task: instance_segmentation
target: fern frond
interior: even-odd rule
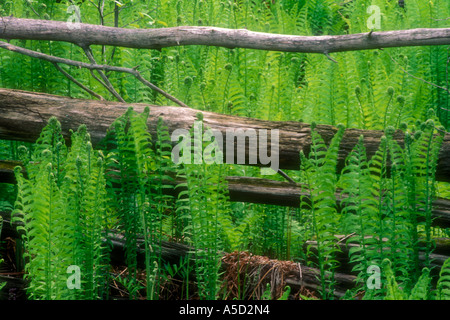
[[[437,298],[441,300],[450,300],[450,258],[444,262],[444,263],[441,268],[437,285]]]
[[[422,273],[422,274],[414,286],[408,298],[410,300],[429,300],[430,292],[430,284],[431,280],[430,271],[428,268],[423,268]]]
[[[310,210],[313,232],[317,242],[317,253],[318,267],[320,271],[321,288],[323,297],[326,298],[331,294],[334,283],[333,277],[337,262],[335,256],[339,249],[336,244],[335,237],[339,218],[337,213],[335,196],[336,186],[336,173],[337,153],[339,149],[339,144],[344,132],[344,127],[340,126],[328,147],[315,129],[315,124],[311,124],[311,137],[312,141],[310,153],[307,158],[302,151],[300,152],[301,164],[301,169],[305,176],[306,180],[306,190],[309,194],[310,200]]]
[[[355,263],[353,270],[359,271],[358,276],[359,280],[366,284],[368,275],[366,271],[369,265],[373,263],[379,263],[376,248],[378,234],[373,222],[376,215],[376,203],[372,197],[371,191],[373,183],[369,171],[368,162],[366,158],[366,153],[363,142],[363,137],[361,136],[357,144],[347,159],[346,167],[343,169],[341,179],[343,186],[342,194],[346,196],[342,202],[344,206],[343,213],[347,221],[346,225],[349,225],[349,229],[357,234],[347,241],[351,244],[355,243],[357,247],[353,247],[349,249],[350,258],[350,262]]]

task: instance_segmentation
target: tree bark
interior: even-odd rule
[[[305,205],[309,205],[309,195],[304,186],[287,182],[265,179],[249,177],[240,177],[235,176],[231,177],[227,177],[227,181],[230,199],[229,201],[276,205],[297,208],[301,205],[300,198],[301,197]],[[432,225],[444,228],[450,228],[450,199],[438,198],[433,201],[432,208]],[[337,211],[341,213],[342,207],[342,200],[348,196],[342,194],[339,189],[335,195]]]
[[[212,27],[201,27],[187,26],[167,28],[147,29],[126,29],[87,24],[76,25],[70,22],[30,19],[22,19],[10,17],[1,17],[0,22],[0,38],[9,39],[46,40],[71,42],[80,45],[103,45],[149,49],[160,49],[166,47],[196,45],[217,46],[231,48],[246,48],[264,50],[312,53],[324,53],[385,48],[392,47],[413,46],[446,45],[450,44],[450,28],[421,29],[375,32],[345,35],[329,36],[307,36],[276,34],[249,31],[245,29],[231,29]]]
[[[140,103],[131,104],[115,102],[77,99],[53,95],[6,89],[0,89],[0,138],[10,140],[35,141],[51,116],[55,116],[61,123],[63,133],[69,142],[70,136],[70,130],[76,130],[80,125],[85,124],[95,146],[102,140],[113,121],[124,113],[131,106],[138,112],[142,112],[147,105]],[[311,142],[311,128],[310,124],[291,121],[269,121],[226,115],[186,108],[166,106],[150,106],[150,115],[148,123],[150,133],[155,137],[157,120],[161,116],[167,125],[170,133],[177,129],[185,129],[189,130],[197,119],[197,114],[202,111],[204,125],[212,129],[217,130],[225,137],[228,129],[236,132],[240,129],[246,132],[254,129],[258,135],[260,128],[268,131],[279,130],[279,147],[278,156],[280,169],[289,169],[298,170],[300,166],[300,149],[308,156],[310,150]],[[368,158],[372,156],[378,147],[384,131],[352,129],[346,129],[340,145],[337,168],[339,172],[344,166],[346,158],[358,141],[359,137],[363,135]],[[436,180],[450,182],[450,134],[446,133],[437,163]],[[316,130],[328,144],[337,131],[336,127],[328,125],[317,125]],[[263,166],[259,160],[259,149],[248,148],[250,143],[246,143],[244,147],[245,151],[245,164],[249,164],[253,155],[258,161],[257,165]],[[403,145],[404,132],[397,130],[393,136],[399,143]],[[235,155],[243,150],[241,145],[235,141],[233,147]],[[277,156],[276,151],[269,142],[268,150],[274,152],[273,157]],[[236,159],[230,163],[236,163]]]
[[[235,202],[239,202],[274,205],[297,208],[301,205],[300,200],[301,196],[304,204],[309,205],[309,195],[301,184],[252,177],[226,176],[230,201]],[[432,208],[432,225],[443,228],[450,228],[450,199],[438,198],[433,201]],[[4,161],[0,160],[0,183],[16,183],[13,170],[16,166],[20,166],[22,162],[16,161]],[[342,208],[341,203],[345,196],[338,189],[335,196],[338,213]],[[165,191],[176,197],[181,190],[178,188],[172,189],[165,189]],[[182,180],[176,180],[175,182],[171,181],[166,183],[180,184]],[[27,171],[22,171],[25,175]]]
[[[223,253],[222,264],[225,279],[228,284],[229,294],[237,294],[236,284],[247,276],[247,288],[243,288],[247,298],[259,298],[267,283],[274,283],[278,286],[273,292],[275,296],[279,296],[286,285],[292,287],[291,296],[300,293],[306,296],[308,292],[316,294],[320,289],[320,282],[317,277],[319,273],[318,269],[289,261],[277,260],[262,256],[252,255],[246,252],[233,252],[229,253]],[[354,287],[356,278],[352,273],[352,266],[348,259],[348,251],[354,244],[346,245],[342,238],[336,237],[340,250],[336,258],[340,265],[335,275],[336,283],[334,295],[341,298],[347,290]],[[193,251],[192,247],[182,243],[163,241],[161,245],[162,261],[169,264],[178,264],[181,258],[185,258],[189,252]],[[444,262],[449,257],[450,249],[448,238],[435,238],[436,246],[431,256],[434,275],[437,275]],[[125,260],[125,242],[122,236],[118,234],[110,234],[109,239],[112,246],[111,255],[111,265],[122,266]],[[8,282],[6,290],[0,291],[0,300],[8,299],[7,289],[14,288],[20,291],[13,293],[25,299],[23,291],[26,286],[21,278],[13,277],[5,273],[0,280]],[[17,239],[19,235],[14,224],[10,223],[10,212],[0,212],[0,216],[4,221],[1,239],[10,238]],[[138,263],[141,268],[145,266],[144,249],[138,249]],[[313,240],[304,244],[305,251],[308,245],[312,251],[316,251],[316,244]]]
[[[266,283],[276,284],[276,288],[272,288],[272,292],[277,299],[287,284],[291,286],[291,295],[313,293],[317,298],[320,287],[320,282],[317,277],[319,270],[315,268],[305,266],[298,263],[273,259],[264,256],[252,255],[246,252],[239,252],[227,253],[223,252],[222,260],[223,275],[230,295],[227,299],[232,299],[236,293],[234,285],[245,283],[242,279],[247,279],[243,289],[246,293],[245,299],[255,298],[259,299],[266,288]],[[186,244],[164,241],[161,244],[161,256],[163,263],[172,265],[177,264],[191,253],[192,264],[194,264],[194,248]],[[0,282],[7,282],[6,289],[0,292],[0,300],[7,300],[11,294],[10,289],[15,288],[13,293],[19,299],[26,299],[25,292],[26,284],[22,277],[23,273],[15,271],[11,273],[6,272],[0,276]],[[112,245],[110,255],[112,266],[124,266],[125,260],[125,241],[120,234],[109,234],[109,240]],[[336,288],[334,293],[337,298],[344,295],[346,290],[354,287],[355,276],[350,274],[336,273]],[[16,239],[20,236],[10,222],[10,215],[6,212],[0,212],[0,214],[5,220],[4,228],[10,229],[7,235],[3,234],[1,238],[10,237]],[[144,249],[138,247],[137,254],[138,266],[145,269],[145,254]],[[191,281],[195,281],[195,276],[193,268],[190,275]]]

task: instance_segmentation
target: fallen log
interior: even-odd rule
[[[271,259],[265,256],[253,255],[247,252],[239,252],[223,253],[222,262],[224,285],[223,289],[227,294],[226,299],[238,298],[243,299],[260,299],[269,284],[271,285],[271,293],[273,298],[279,298],[287,286],[291,288],[290,298],[297,298],[301,295],[305,296],[320,297],[320,282],[318,278],[319,270],[305,265],[304,263]],[[334,298],[340,298],[350,289],[355,287],[356,276],[352,274],[351,265],[348,261],[348,250],[352,245],[347,245],[342,242],[338,242],[341,251],[336,258],[340,264],[335,275]],[[161,252],[161,258],[164,264],[177,264],[183,259],[195,259],[194,248],[182,243],[163,241],[160,247],[154,249]],[[125,239],[119,234],[111,233],[108,238],[111,248],[111,266],[123,266],[125,259]],[[436,247],[430,258],[432,259],[433,275],[437,275],[444,261],[449,258],[450,251],[449,238],[436,239]],[[23,298],[24,282],[19,278],[9,275],[0,276],[0,281],[6,281],[11,292],[0,294],[0,299],[13,295]],[[14,226],[10,224],[10,213],[0,212],[5,222],[2,237],[11,237],[15,238],[19,236]],[[140,268],[145,268],[145,252],[140,246],[137,251],[137,261]],[[306,251],[306,246],[310,246],[310,250],[314,251],[315,245],[314,240],[304,244]],[[195,273],[190,276],[195,281]],[[341,238],[337,237],[337,241]]]
[[[213,27],[183,26],[166,28],[138,29],[127,29],[80,23],[32,19],[22,19],[11,17],[1,17],[0,22],[0,38],[5,39],[45,40],[69,42],[80,45],[102,45],[148,49],[160,49],[166,47],[196,45],[216,46],[230,48],[245,48],[263,50],[328,54],[334,52],[375,49],[392,47],[415,46],[446,45],[450,43],[450,28],[421,28],[406,30],[385,31],[331,36],[304,36],[255,32],[244,29],[232,29]]]
[[[163,260],[168,263],[175,264],[179,262],[180,258],[185,257],[192,248],[181,243],[164,241],[162,244],[162,252]],[[432,240],[434,241],[433,251],[430,257],[433,267],[440,267],[446,259],[450,257],[450,238],[436,238]],[[342,273],[351,273],[352,266],[348,263],[349,251],[350,247],[356,246],[356,244],[348,244],[339,237],[336,240],[339,246],[341,252],[337,255],[337,260],[340,264],[338,271]],[[118,265],[124,261],[125,261],[123,243],[123,237],[112,233],[109,238],[111,242],[112,246],[111,258],[114,264]],[[15,226],[11,224],[11,212],[0,211],[0,216],[3,220],[3,228],[0,233],[3,239],[8,237],[15,239],[20,237],[16,230]],[[308,248],[314,252],[316,245],[316,241],[309,241],[304,244],[303,248],[305,253]],[[419,242],[419,247],[425,247],[425,242]],[[143,257],[140,257],[141,267],[144,262]],[[425,257],[421,257],[421,261],[423,261]]]
[[[238,262],[229,258],[235,253],[225,255],[222,259],[222,265],[224,272],[224,285],[223,290],[230,290],[223,300],[230,300],[236,298],[239,300],[261,299],[264,291],[269,283],[272,285],[271,289],[272,299],[278,299],[286,288],[286,285],[290,287],[289,299],[299,299],[301,295],[311,297],[320,298],[320,282],[317,277],[319,274],[319,270],[314,268],[303,266],[297,263],[272,259],[262,256],[253,256],[244,251],[238,254],[252,256],[251,270],[246,270],[251,277],[252,283],[247,281],[246,286],[243,290],[248,294],[245,296],[236,297],[237,275],[233,271]],[[0,275],[0,283],[6,282],[6,286],[0,293],[0,300],[26,300],[26,281],[22,278],[23,274],[16,275],[10,274]],[[336,284],[335,282],[334,298],[339,298],[345,295],[346,291],[354,287],[356,277],[352,275],[337,273],[335,275]],[[114,250],[120,251],[120,243],[116,243]],[[245,279],[245,274],[239,273],[240,279]],[[195,279],[195,275],[191,275],[191,281]],[[241,264],[244,260],[245,259],[241,259]]]
[[[271,296],[274,300],[280,298],[289,285],[290,288],[289,297],[299,299],[300,295],[320,298],[321,287],[319,277],[320,273],[318,269],[306,266],[297,262],[272,259],[265,256],[253,255],[247,252],[233,252],[225,255],[222,259],[222,265],[224,269],[224,277],[228,295],[227,299],[239,298],[250,299],[261,299],[269,284]],[[334,291],[332,295],[336,298],[341,298],[350,289],[354,288],[356,277],[352,275],[340,273],[336,273]]]
[[[301,184],[250,177],[234,177],[227,177],[228,189],[229,189],[230,201],[241,202],[245,202],[285,206],[297,208],[301,205],[300,200],[301,197],[304,205],[309,205],[309,195],[305,188]],[[444,228],[450,228],[450,199],[442,198],[438,198],[433,201],[432,208],[432,225]],[[342,201],[348,196],[341,193],[339,189],[335,195],[336,203],[336,208],[339,213],[342,209]]]
[[[235,252],[231,253],[223,253],[222,262],[224,285],[223,289],[227,295],[226,299],[237,298],[235,286],[245,284],[243,290],[247,293],[238,297],[243,300],[250,299],[261,299],[263,293],[266,289],[266,285],[270,283],[273,298],[279,298],[287,284],[291,287],[291,297],[299,297],[299,294],[319,297],[320,283],[317,277],[320,270],[289,261],[270,259],[268,257],[252,255],[247,252]],[[182,243],[163,241],[160,247],[153,248],[160,253],[163,264],[178,265],[182,259],[191,259],[193,267],[195,257],[194,248]],[[0,274],[0,282],[7,282],[6,289],[0,292],[0,300],[5,300],[13,298],[25,299],[26,284],[22,272],[13,271]],[[110,257],[112,266],[124,266],[125,256],[125,240],[120,234],[110,234],[108,240],[111,245]],[[348,289],[353,289],[355,276],[347,274],[336,273],[336,289],[334,293],[335,297],[342,297]],[[138,267],[145,269],[145,251],[140,245],[137,251],[137,259]],[[4,212],[0,212],[5,219],[4,227],[10,225],[9,236],[18,237],[18,234],[9,223],[9,215]],[[193,269],[189,279],[196,281],[195,273]],[[243,269],[245,260],[248,265]],[[236,271],[236,266],[241,267]]]
[[[94,145],[98,144],[105,136],[110,126],[115,119],[120,116],[131,106],[138,112],[142,112],[147,105],[138,103],[132,104],[115,102],[75,99],[47,94],[5,89],[0,89],[0,139],[27,141],[34,142],[51,116],[55,116],[61,123],[63,133],[69,142],[70,130],[75,130],[82,124],[86,125]],[[226,115],[186,108],[166,106],[150,106],[150,115],[148,125],[150,134],[155,137],[157,119],[162,116],[171,134],[177,129],[189,130],[197,119],[198,112],[202,112],[205,126],[218,131],[225,137],[228,130],[246,132],[253,129],[258,135],[260,128],[269,131],[278,129],[279,135],[278,151],[269,143],[272,158],[277,158],[280,169],[289,169],[298,170],[300,166],[300,149],[308,156],[310,150],[311,142],[311,125],[293,121],[269,121]],[[365,138],[365,146],[368,158],[372,156],[378,148],[383,132],[374,130],[347,129],[341,142],[338,157],[338,172],[344,167],[345,160],[356,144],[362,134]],[[446,133],[437,163],[436,176],[437,181],[450,181],[450,134]],[[245,164],[251,164],[249,160],[255,158],[259,161],[254,165],[265,166],[271,165],[261,163],[259,156],[259,148],[250,148],[248,142],[243,146],[234,140],[232,145],[235,157],[230,163],[235,163],[236,155],[245,149]],[[337,127],[326,125],[317,125],[316,130],[323,138],[325,143],[329,143],[337,131]],[[403,144],[404,134],[401,130],[397,130],[392,137]],[[228,162],[224,151],[224,161]]]
[[[309,194],[303,189],[302,184],[251,177],[246,177],[230,176],[226,178],[229,193],[230,201],[283,206],[298,208],[300,205],[300,198],[302,198],[303,204],[309,205]],[[433,201],[432,210],[432,225],[444,228],[450,228],[450,199],[438,198]],[[0,160],[0,183],[16,183],[13,170],[16,166],[20,166],[22,162],[16,161],[6,161]],[[340,212],[342,208],[342,201],[346,196],[342,194],[338,191],[335,196],[336,199],[337,211]],[[164,191],[176,196],[176,192],[181,192],[178,187],[173,189],[165,189]],[[174,182],[180,184],[182,181],[178,180]]]
[[[435,238],[433,241],[435,245],[434,250],[430,253],[429,258],[430,262],[429,267],[432,275],[438,277],[442,266],[446,260],[450,257],[450,238]],[[351,238],[341,237],[336,237],[337,245],[340,251],[337,253],[335,258],[338,264],[336,271],[342,274],[352,274],[354,270],[352,270],[355,265],[350,262],[350,250],[359,246],[355,243],[347,243],[347,240]],[[310,250],[313,254],[309,258],[311,262],[317,263],[317,241],[306,241],[303,246],[304,251]],[[425,267],[425,251],[419,251],[419,267],[421,268]],[[420,239],[418,246],[422,248],[425,247],[425,242]]]
[[[14,168],[22,165],[22,162],[18,161],[8,160],[0,160],[0,183],[15,184],[17,183],[14,174]],[[24,175],[25,174],[25,170],[23,170]]]

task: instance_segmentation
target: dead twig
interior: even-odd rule
[[[93,77],[103,85],[108,88],[108,80],[105,75],[107,82],[101,80],[92,73],[93,70],[99,70],[112,71],[131,74],[143,84],[151,89],[156,91],[161,94],[169,100],[179,105],[179,106],[189,108],[186,104],[163,90],[142,77],[138,70],[129,68],[106,65],[100,65],[95,62],[95,60],[90,59],[92,63],[87,63],[49,55],[35,51],[13,45],[4,41],[0,41],[0,48],[32,57],[48,61],[54,64],[64,64],[86,69],[90,70]],[[122,100],[124,102],[122,98],[117,93],[117,98]],[[110,89],[115,91],[114,88],[110,88]],[[88,53],[90,57],[92,55]]]

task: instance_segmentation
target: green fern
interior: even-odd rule
[[[406,297],[405,293],[401,290],[397,282],[393,271],[392,270],[390,261],[388,259],[384,259],[386,260],[383,260],[383,269],[386,280],[386,293],[385,300],[404,300]]]
[[[127,242],[126,254],[128,267],[130,268],[130,280],[136,278],[137,266],[138,234],[142,234],[144,244],[147,292],[147,299],[156,299],[158,295],[158,284],[153,272],[155,264],[161,266],[161,243],[163,235],[163,228],[164,212],[173,205],[172,197],[165,192],[172,187],[171,181],[173,181],[174,169],[171,163],[169,137],[167,128],[161,119],[158,119],[155,145],[148,130],[147,123],[149,115],[149,108],[145,109],[143,113],[139,114],[130,109],[112,125],[112,137],[108,137],[110,148],[108,155],[109,169],[118,171],[119,177],[111,177],[110,186],[119,182],[120,188],[112,188],[110,195],[119,214]]]
[[[137,171],[136,157],[134,153],[135,149],[132,138],[127,135],[126,128],[129,126],[128,121],[128,116],[132,115],[133,111],[130,108],[127,113],[117,119],[111,127],[108,143],[107,168],[110,172],[118,172],[108,176],[109,196],[111,200],[110,206],[115,209],[123,229],[126,243],[126,263],[129,269],[129,274],[131,278],[135,278],[137,270],[137,235],[140,230],[139,227],[141,224],[139,208],[137,202],[136,190],[139,190],[139,177],[143,177]]]
[[[190,238],[195,249],[196,258],[195,262],[200,298],[205,299],[215,299],[218,288],[218,275],[220,264],[220,252],[223,248],[223,241],[227,240],[221,230],[222,221],[228,222],[229,213],[227,187],[225,180],[226,172],[226,167],[222,164],[206,161],[200,157],[204,154],[205,146],[203,139],[203,129],[202,115],[198,114],[199,118],[188,136],[183,138],[183,151],[189,153],[187,162],[180,163],[179,176],[187,181],[178,186],[187,189],[179,193],[179,204],[177,210],[189,220],[189,225],[185,230],[186,235]],[[219,150],[217,144],[215,150]]]
[[[343,186],[342,194],[345,198],[341,201],[344,206],[342,213],[346,215],[345,220],[349,221],[344,225],[356,235],[350,238],[347,243],[351,245],[356,242],[357,246],[353,246],[349,249],[350,259],[350,263],[355,263],[352,271],[358,271],[358,278],[365,286],[368,275],[366,271],[371,264],[376,263],[377,254],[376,245],[382,239],[376,239],[380,236],[374,229],[374,224],[377,215],[376,208],[376,203],[372,197],[372,182],[365,150],[363,137],[361,136],[357,144],[347,159],[347,166],[342,170],[341,182]]]
[[[101,162],[89,161],[94,155],[85,126],[81,126],[77,132],[73,133],[72,147],[68,153],[60,152],[66,148],[61,135],[59,122],[53,118],[43,130],[32,158],[34,162],[27,163],[26,168],[31,174],[29,179],[24,178],[19,167],[14,171],[18,182],[18,195],[13,216],[14,222],[19,223],[25,247],[26,275],[30,282],[27,292],[31,299],[97,299],[103,297],[109,258],[104,243],[104,237],[101,233],[106,223],[106,213],[104,209],[105,191]],[[82,271],[81,284],[84,290],[71,290],[67,284],[67,268],[73,265],[78,266]]]
[[[431,278],[430,274],[430,270],[427,268],[423,268],[422,273],[418,280],[411,291],[411,292],[408,299],[411,300],[429,300],[430,296]]]
[[[385,300],[430,300],[430,289],[431,281],[430,270],[427,268],[423,268],[421,275],[411,290],[407,291],[405,288],[401,288],[397,282],[389,260],[385,259],[383,262],[383,269],[386,280],[386,293]]]
[[[56,299],[64,297],[65,285],[64,264],[68,263],[66,267],[74,263],[71,253],[66,244],[69,239],[64,237],[63,231],[69,224],[66,218],[62,198],[58,190],[53,172],[53,167],[50,161],[52,156],[49,150],[45,150],[42,155],[40,169],[35,175],[33,181],[25,181],[19,169],[15,171],[19,189],[20,189],[14,213],[14,221],[21,223],[25,227],[21,228],[24,232],[23,239],[25,243],[26,252],[23,257],[29,261],[26,265],[27,276],[30,280],[30,284],[27,290],[31,299]]]
[[[345,130],[341,125],[327,148],[321,136],[316,132],[314,124],[311,127],[311,132],[312,142],[310,154],[307,158],[302,151],[300,152],[301,164],[301,168],[305,175],[306,179],[306,190],[309,194],[312,226],[313,230],[313,234],[317,243],[317,253],[318,267],[320,271],[321,291],[323,299],[332,297],[334,282],[334,271],[337,266],[336,253],[340,250],[336,244],[335,238],[338,222],[338,216],[336,208],[335,190],[337,179],[336,169],[339,145]]]
[[[439,278],[437,285],[437,298],[441,300],[450,300],[450,259],[447,259],[442,266],[440,271]]]

